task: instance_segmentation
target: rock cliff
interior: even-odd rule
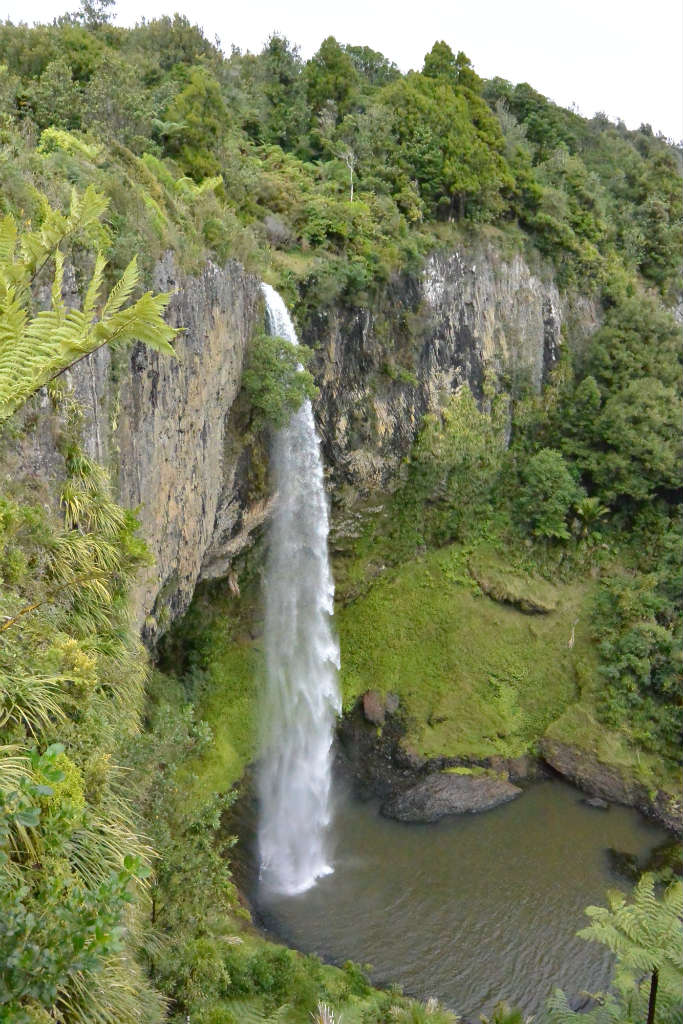
[[[562,297],[548,272],[532,271],[519,252],[505,257],[493,243],[479,242],[454,252],[431,254],[420,276],[405,276],[389,285],[372,309],[343,312],[334,309],[315,314],[304,327],[303,340],[317,351],[316,375],[321,391],[317,413],[327,461],[337,480],[365,492],[388,487],[412,443],[425,412],[437,408],[445,396],[466,381],[479,401],[490,388],[510,387],[523,380],[539,390],[566,339],[579,349],[597,324],[597,310],[589,300]]]
[[[198,277],[180,276],[170,254],[157,266],[155,288],[174,292],[169,308],[169,321],[184,329],[176,344],[178,359],[161,356],[138,345],[125,354],[102,350],[79,363],[67,376],[67,385],[84,409],[84,443],[89,454],[111,468],[121,503],[138,509],[142,532],[156,563],[142,574],[134,596],[136,620],[148,642],[186,609],[199,580],[229,575],[232,561],[270,511],[265,489],[252,487],[253,459],[237,404],[246,345],[263,314],[258,280],[233,262],[221,268],[209,263]],[[332,309],[312,314],[302,328],[302,338],[316,350],[314,370],[321,392],[315,409],[333,485],[348,484],[360,492],[389,487],[416,434],[424,414],[465,381],[481,400],[486,386],[503,387],[522,375],[538,389],[557,356],[566,322],[577,345],[596,324],[593,308],[563,300],[549,275],[533,272],[518,253],[505,258],[489,241],[459,251],[431,255],[420,275],[404,276],[388,284],[371,309]],[[44,393],[32,401],[22,415],[33,424],[14,445],[8,468],[15,473],[30,473],[46,482],[54,497],[63,464],[56,447],[60,419]],[[77,295],[72,274],[67,301],[76,305]]]
[[[233,422],[246,345],[262,315],[259,281],[233,262],[221,268],[209,263],[198,277],[180,276],[170,255],[157,266],[154,289],[173,292],[168,311],[169,322],[184,329],[175,342],[176,360],[137,345],[124,354],[104,348],[78,363],[66,376],[66,386],[84,409],[83,441],[87,454],[110,467],[120,503],[137,509],[142,533],[154,558],[154,565],[142,572],[133,596],[135,619],[148,642],[188,606],[198,580],[227,570],[231,546],[264,519],[267,505],[249,500],[245,468],[248,452]],[[61,418],[43,391],[21,413],[28,428],[22,432],[5,461],[13,475],[31,474],[46,485],[48,495],[54,500],[64,468],[57,446]],[[67,301],[76,305],[77,298],[72,281]]]

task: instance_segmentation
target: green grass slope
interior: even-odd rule
[[[495,577],[499,587],[513,596],[543,594],[544,600],[557,607],[547,614],[526,614],[511,604],[484,595],[470,574],[464,548],[454,545],[430,553],[387,573],[363,596],[338,612],[337,622],[341,641],[343,697],[347,708],[366,689],[398,693],[408,717],[410,743],[424,755],[516,756],[532,749],[549,725],[590,687],[597,656],[589,636],[589,607],[593,583],[577,582],[554,586],[496,566]]]

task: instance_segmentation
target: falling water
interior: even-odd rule
[[[308,399],[275,437],[272,464],[279,499],[270,532],[270,548],[266,571],[265,649],[267,678],[262,713],[262,755],[259,779],[260,813],[258,842],[262,881],[271,889],[285,893],[301,892],[313,885],[316,879],[332,870],[327,861],[325,839],[330,817],[331,750],[335,715],[340,709],[336,670],[339,666],[339,649],[331,628],[334,588],[327,552],[328,516],[319,443]],[[270,333],[298,345],[296,333],[282,298],[272,287],[263,284]]]

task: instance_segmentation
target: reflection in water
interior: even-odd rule
[[[339,794],[334,828],[336,872],[299,897],[276,897],[257,892],[255,902],[267,926],[295,947],[341,962],[347,959],[372,964],[372,977],[379,982],[403,984],[406,992],[424,998],[434,995],[458,1012],[473,1017],[489,1010],[502,997],[529,1013],[537,1012],[552,988],[559,985],[572,997],[607,986],[611,963],[602,948],[575,937],[576,930],[587,923],[583,910],[587,904],[604,902],[606,888],[627,885],[610,871],[606,850],[610,846],[642,856],[664,838],[663,833],[626,808],[613,807],[607,812],[586,808],[575,789],[556,781],[537,784],[516,801],[485,814],[454,817],[430,826],[409,825],[381,819],[374,805],[360,804]]]

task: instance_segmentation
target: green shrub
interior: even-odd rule
[[[585,495],[584,490],[577,483],[561,453],[553,449],[541,449],[523,464],[520,471],[521,485],[516,504],[519,516],[535,536],[551,539],[566,540],[570,538],[568,518],[572,510]]]
[[[255,425],[269,424],[275,427],[282,427],[306,399],[312,399],[318,394],[312,376],[304,367],[312,355],[311,351],[303,345],[295,346],[285,339],[259,332],[251,341],[247,355],[246,366],[242,376],[242,385],[253,410]]]

